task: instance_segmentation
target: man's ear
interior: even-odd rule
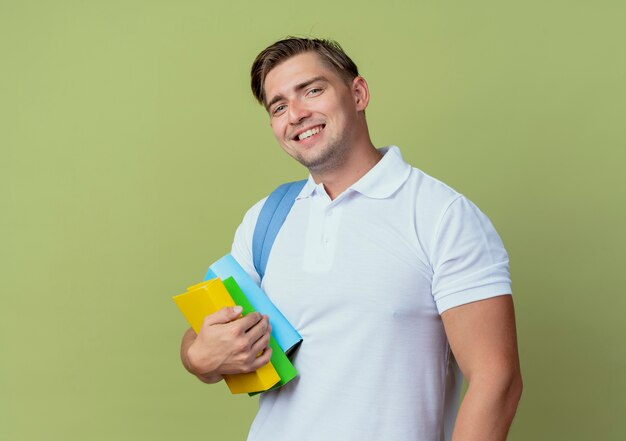
[[[369,90],[366,80],[362,76],[358,76],[353,79],[352,85],[352,91],[357,111],[364,111],[367,107],[370,99]]]

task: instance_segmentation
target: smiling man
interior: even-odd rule
[[[463,195],[404,162],[397,146],[375,148],[370,139],[365,113],[370,98],[368,86],[355,65],[337,43],[326,40],[291,38],[273,44],[258,55],[252,67],[252,91],[267,110],[274,135],[283,150],[307,168],[310,174],[277,237],[262,281],[256,272],[251,252],[253,231],[265,198],[250,209],[236,232],[232,254],[298,330],[305,340],[293,360],[301,376],[282,388],[263,394],[248,439],[252,441],[360,440],[421,441],[504,441],[522,391],[507,254],[494,228],[485,215]],[[219,382],[224,374],[253,371],[268,361],[272,351],[267,349],[270,327],[267,318],[254,313],[238,320],[239,308],[225,309],[207,317],[198,335],[188,329],[181,344],[181,357],[186,368],[205,383]],[[459,407],[461,372],[468,381],[468,389]]]

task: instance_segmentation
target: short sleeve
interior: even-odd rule
[[[442,216],[435,233],[432,259],[433,271],[432,291],[439,313],[451,308],[472,302],[511,293],[511,284],[509,270],[509,259],[501,240],[491,222],[473,203],[463,196],[459,196],[450,203]]]
[[[258,286],[260,283],[260,278],[254,266],[252,248],[253,237],[254,231],[259,214],[267,198],[264,198],[253,206],[248,211],[244,216],[242,222],[236,230],[231,250],[232,255],[254,281]]]

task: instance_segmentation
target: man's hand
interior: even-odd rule
[[[241,307],[226,307],[206,317],[197,336],[191,328],[186,331],[181,342],[181,359],[186,369],[205,383],[214,383],[220,381],[223,375],[252,372],[269,362],[272,352],[268,345],[271,329],[268,317],[255,312],[240,318]]]

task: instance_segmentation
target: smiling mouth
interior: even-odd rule
[[[322,131],[325,127],[325,123],[321,125],[317,126],[303,132],[294,137],[293,139],[297,141],[301,141],[306,139],[317,134]]]

